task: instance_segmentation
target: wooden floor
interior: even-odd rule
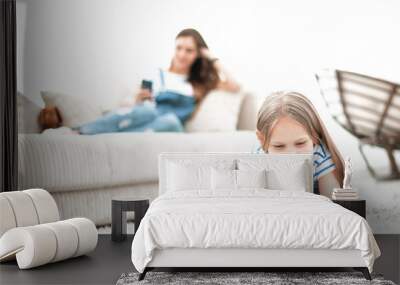
[[[95,251],[86,256],[83,256],[68,260],[59,262],[28,270],[19,270],[15,261],[0,264],[0,285],[13,284],[115,284],[121,273],[135,271],[131,262],[130,255],[132,236],[128,237],[126,241],[119,243],[112,242],[109,235],[99,235],[99,242]],[[374,272],[380,273],[384,274],[385,278],[393,281],[398,284],[400,280],[400,235],[377,235],[375,236],[383,255],[375,262]]]

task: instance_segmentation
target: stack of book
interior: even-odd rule
[[[337,200],[358,200],[359,198],[358,193],[356,189],[350,189],[334,188],[334,190],[332,194],[332,199]]]

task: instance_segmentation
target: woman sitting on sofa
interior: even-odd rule
[[[106,115],[92,122],[83,125],[76,129],[80,134],[93,134],[113,132],[135,132],[148,131],[163,132],[167,131],[176,132],[183,131],[183,126],[193,113],[197,105],[211,90],[220,89],[236,93],[240,88],[238,84],[222,67],[217,59],[212,57],[202,36],[195,29],[186,29],[177,34],[175,52],[168,70],[159,70],[156,80],[152,81],[153,91],[143,85],[133,102],[125,102],[125,106]]]

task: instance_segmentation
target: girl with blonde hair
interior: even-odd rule
[[[313,153],[314,175],[314,193],[330,197],[334,187],[342,187],[344,172],[343,160],[339,152],[311,101],[302,94],[295,92],[276,92],[266,98],[258,113],[256,135],[261,145],[257,150],[258,153]]]

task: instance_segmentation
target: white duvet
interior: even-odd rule
[[[277,248],[328,249],[359,249],[367,267],[371,273],[374,261],[381,254],[369,226],[364,218],[334,203],[326,197],[305,192],[249,189],[231,192],[212,193],[192,191],[183,191],[166,193],[154,200],[142,221],[132,242],[132,261],[136,269],[141,273],[152,258],[155,249],[176,248]]]

